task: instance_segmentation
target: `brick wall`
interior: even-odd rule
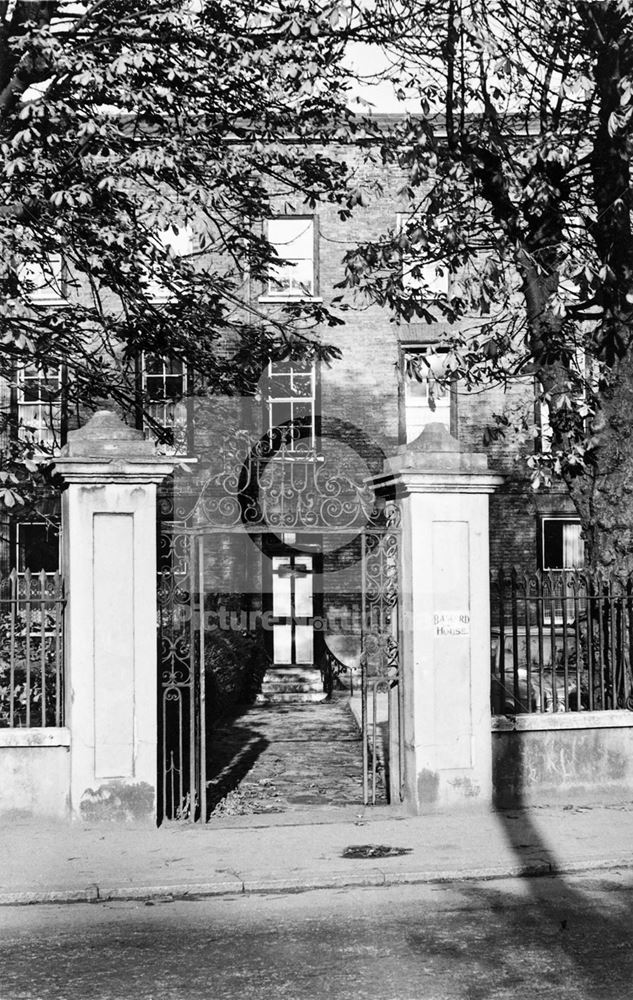
[[[341,358],[320,370],[323,436],[340,436],[365,458],[372,472],[379,471],[384,455],[391,454],[401,440],[398,386],[399,347],[403,344],[436,342],[447,324],[391,322],[385,310],[356,301],[349,291],[344,298],[359,307],[345,314],[345,326],[320,330],[320,338],[341,350]],[[487,446],[484,439],[488,426],[494,425],[493,414],[506,416],[512,421],[522,411],[533,417],[533,386],[530,378],[508,388],[492,387],[480,392],[467,392],[464,386],[456,385],[456,418],[452,430],[466,449],[488,453],[490,466],[509,477],[503,490],[491,499],[491,560],[494,567],[507,562],[536,568],[538,512],[573,510],[563,493],[533,495],[524,461],[534,448],[533,421],[523,433],[510,430]],[[318,207],[320,291],[326,301],[342,278],[342,256],[360,240],[376,237],[396,224],[398,214],[407,208],[398,196],[404,177],[362,162],[360,154],[346,148],[342,153],[367,187],[367,206],[355,210],[352,220],[341,222],[333,206]]]
[[[396,323],[382,309],[354,298],[352,292],[344,292],[345,302],[354,307],[344,314],[344,326],[317,330],[318,338],[339,348],[341,359],[320,366],[320,403],[322,434],[325,439],[338,439],[360,455],[371,474],[380,472],[384,458],[392,453],[402,439],[398,369],[402,344],[436,342],[445,327],[442,323]],[[534,448],[530,428],[523,436],[510,432],[487,447],[483,439],[494,412],[512,417],[521,406],[529,411],[532,404],[532,384],[528,380],[505,391],[494,387],[482,392],[467,392],[463,386],[456,386],[456,415],[453,431],[467,450],[487,451],[491,467],[509,476],[505,489],[491,499],[492,524],[491,555],[494,566],[502,562],[536,565],[537,514],[542,511],[571,509],[562,493],[532,495],[522,459]],[[335,289],[342,277],[342,256],[360,240],[370,239],[397,225],[397,214],[407,209],[399,193],[405,178],[395,169],[386,170],[378,162],[368,163],[363,152],[347,146],[333,153],[345,158],[355,177],[364,187],[366,204],[355,209],[352,219],[342,223],[336,205],[322,205],[316,210],[319,248],[318,291],[325,301],[342,291]],[[244,413],[218,413],[217,405],[197,399],[194,406],[199,470],[191,476],[179,476],[177,490],[189,492],[205,480],[205,458],[215,453],[236,421],[248,421]],[[279,212],[306,214],[306,208],[299,198],[293,206],[285,193],[274,205]],[[279,305],[258,302],[261,289],[250,287],[248,294],[270,318],[279,314]],[[234,403],[235,411],[251,406]]]

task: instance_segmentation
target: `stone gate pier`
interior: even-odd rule
[[[110,411],[98,411],[85,426],[68,434],[68,441],[54,467],[66,485],[62,497],[62,561],[68,598],[66,612],[66,720],[71,733],[70,756],[70,808],[73,818],[90,819],[154,820],[156,795],[157,704],[156,487],[173,469],[173,460],[157,455],[154,445]]]
[[[501,485],[503,477],[489,472],[486,455],[464,451],[442,424],[431,424],[413,441],[385,462],[385,473],[375,482],[378,489],[394,489],[402,512],[400,645],[402,680],[404,795],[411,812],[420,813],[442,807],[491,806],[492,802],[491,722],[490,709],[490,622],[489,599],[488,495]]]

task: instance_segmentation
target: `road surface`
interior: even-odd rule
[[[0,997],[4,1000],[239,1000],[450,1000],[474,1000],[599,998],[625,1000],[633,995],[633,873],[619,872],[562,879],[549,878],[305,892],[291,895],[241,896],[182,902],[74,904],[59,906],[7,907],[0,909]]]

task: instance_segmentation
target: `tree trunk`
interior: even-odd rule
[[[581,4],[595,48],[594,74],[598,104],[598,120],[591,157],[593,196],[597,212],[592,234],[601,264],[601,295],[602,319],[593,345],[606,363],[608,384],[600,390],[600,407],[594,421],[593,463],[590,474],[567,482],[581,517],[590,565],[628,574],[633,573],[633,306],[633,241],[631,228],[630,130],[617,124],[621,105],[621,83],[633,72],[633,56],[628,35],[627,17],[615,2],[601,4]]]
[[[616,362],[611,371],[611,385],[601,393],[601,408],[598,412],[594,427],[594,462],[589,471],[575,478],[567,478],[567,485],[582,522],[588,565],[593,568],[604,567],[617,572],[633,574],[633,358],[629,352]]]

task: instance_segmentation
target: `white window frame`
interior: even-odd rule
[[[404,387],[403,396],[405,439],[408,444],[417,438],[427,425],[434,423],[442,423],[451,434],[453,421],[453,394],[451,386],[439,386],[433,373],[433,359],[447,355],[447,350],[439,350],[437,344],[412,344],[403,346],[403,379]],[[427,359],[429,373],[427,379],[417,380],[407,374],[407,358],[412,355],[418,355]],[[412,384],[426,391],[414,395],[411,390]],[[430,407],[431,389],[435,403],[435,410]]]
[[[557,580],[556,574],[560,574],[560,583],[561,589],[560,600],[554,597],[550,600],[543,600],[543,623],[547,625],[552,623],[552,608],[554,612],[554,624],[563,624],[566,617],[567,621],[573,620],[575,610],[573,602],[567,601],[563,604],[562,597],[571,595],[571,585],[567,581],[567,592],[563,595],[563,571],[572,572],[577,569],[582,569],[584,565],[584,540],[580,538],[580,547],[582,558],[575,566],[564,566],[554,567],[547,565],[546,558],[545,533],[545,526],[547,522],[556,522],[563,525],[568,524],[580,525],[580,519],[572,515],[562,514],[545,514],[540,516],[539,523],[539,534],[540,560],[543,571],[551,575],[552,579]],[[586,606],[584,599],[580,599],[576,605],[579,610],[584,610]],[[563,606],[568,611],[567,616],[563,615]]]
[[[32,285],[30,289],[26,290],[26,297],[31,304],[42,306],[58,306],[66,303],[64,273],[63,263],[61,254],[51,254],[46,259],[46,263],[39,263],[35,261],[26,262],[20,269],[20,281]]]
[[[196,240],[191,230],[187,227],[181,225],[177,234],[170,228],[161,230],[152,238],[152,242],[162,250],[166,250],[172,257],[189,257],[196,251]],[[157,305],[168,303],[172,298],[174,294],[157,279],[148,274],[148,282],[146,293],[148,300]]]
[[[547,401],[537,396],[537,427],[536,450],[543,454],[550,454],[552,449],[552,438],[553,432],[550,419],[550,409]],[[539,392],[538,383],[535,391]]]
[[[265,224],[267,239],[277,252],[279,260],[271,265],[270,272],[265,294],[260,297],[260,301],[282,301],[314,300],[318,298],[318,264],[316,215],[285,215],[269,218]],[[292,238],[283,241],[274,237],[274,230],[278,224],[296,224],[297,234]],[[304,262],[309,262],[310,277],[308,285],[293,278],[293,273],[298,274]],[[293,255],[284,255],[284,247],[290,252],[301,237],[305,237],[305,245],[309,252]],[[284,287],[284,280],[288,281],[288,288]]]
[[[144,409],[162,429],[173,433],[173,443],[158,442],[158,449],[165,454],[182,454],[186,453],[187,427],[187,408],[186,401],[188,380],[186,365],[180,360],[157,357],[151,359],[162,366],[162,372],[148,371],[148,357],[144,351],[141,357],[141,387]],[[160,378],[166,390],[170,380],[180,380],[182,392],[173,396],[166,393],[162,396],[149,397],[148,378]],[[167,372],[167,366],[171,363],[181,365],[180,372]],[[149,426],[145,428],[147,437],[153,436],[153,428]],[[171,407],[173,412],[169,413]]]
[[[288,404],[290,408],[290,417],[287,426],[294,427],[294,405],[299,404],[310,406],[310,422],[300,424],[301,437],[295,439],[294,435],[290,435],[284,449],[291,453],[308,448],[314,448],[316,437],[316,365],[314,361],[308,363],[300,362],[283,362],[284,365],[289,365],[291,371],[285,372],[275,371],[275,362],[269,361],[267,368],[267,378],[265,398],[266,414],[266,429],[271,445],[274,444],[274,432],[277,425],[273,417],[273,408],[275,404]],[[310,376],[310,395],[299,395],[293,392],[295,377],[305,379]],[[272,395],[274,380],[288,378],[289,390],[288,395]]]
[[[23,440],[33,444],[36,451],[47,453],[56,449],[60,444],[62,405],[62,370],[61,365],[46,370],[35,365],[18,367],[17,374],[17,400],[18,436]],[[52,401],[42,395],[42,383],[56,382],[56,400]],[[24,398],[27,383],[39,385],[39,390],[36,399],[29,400]]]
[[[580,537],[580,547],[583,559],[575,565],[565,566],[551,566],[547,564],[546,557],[545,529],[546,523],[555,522],[562,525],[569,524],[580,526],[580,519],[572,515],[562,514],[545,514],[540,516],[540,521],[539,525],[540,533],[540,551],[542,568],[546,571],[550,571],[554,572],[564,570],[570,571],[584,567],[584,540]]]
[[[412,292],[422,288],[427,289],[437,295],[444,295],[448,297],[450,290],[450,274],[445,265],[434,261],[425,263],[422,258],[414,252],[401,252],[401,272],[402,286],[405,291]],[[407,224],[415,221],[415,215],[410,213],[396,213],[396,229],[399,234],[406,228]],[[420,272],[419,277],[414,277],[410,271],[416,266]]]

